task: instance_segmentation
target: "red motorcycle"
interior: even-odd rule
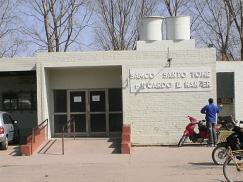
[[[187,138],[188,138],[194,143],[202,143],[204,140],[209,138],[207,131],[206,123],[205,120],[198,120],[195,118],[191,116],[186,116],[190,121],[190,122],[186,127],[184,132],[178,144],[178,147],[181,147],[183,145]],[[222,124],[216,124],[215,128],[218,136],[219,133],[219,131],[222,127]],[[198,126],[199,133],[195,132],[195,127]]]

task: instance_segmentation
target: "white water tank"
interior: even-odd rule
[[[190,16],[174,16],[170,17],[166,17],[166,39],[169,40],[190,40]]]
[[[148,17],[144,17],[140,20],[139,29],[139,40],[144,41],[148,41],[152,40],[153,41],[158,40],[162,40],[162,24],[163,18],[159,16],[152,16]]]

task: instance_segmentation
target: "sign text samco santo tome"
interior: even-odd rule
[[[191,91],[208,91],[212,90],[212,72],[210,67],[187,67],[183,68],[131,68],[129,72],[130,86],[130,92],[168,92]]]

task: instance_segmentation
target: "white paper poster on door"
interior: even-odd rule
[[[82,97],[80,96],[75,96],[73,99],[74,102],[82,102]]]
[[[92,97],[92,101],[96,102],[99,101],[100,101],[100,95],[93,95]]]

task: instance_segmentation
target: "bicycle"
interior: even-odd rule
[[[227,180],[229,182],[243,182],[243,150],[238,150],[232,151],[230,147],[229,148],[226,155],[227,155],[226,159],[223,165],[223,172],[224,176]]]

